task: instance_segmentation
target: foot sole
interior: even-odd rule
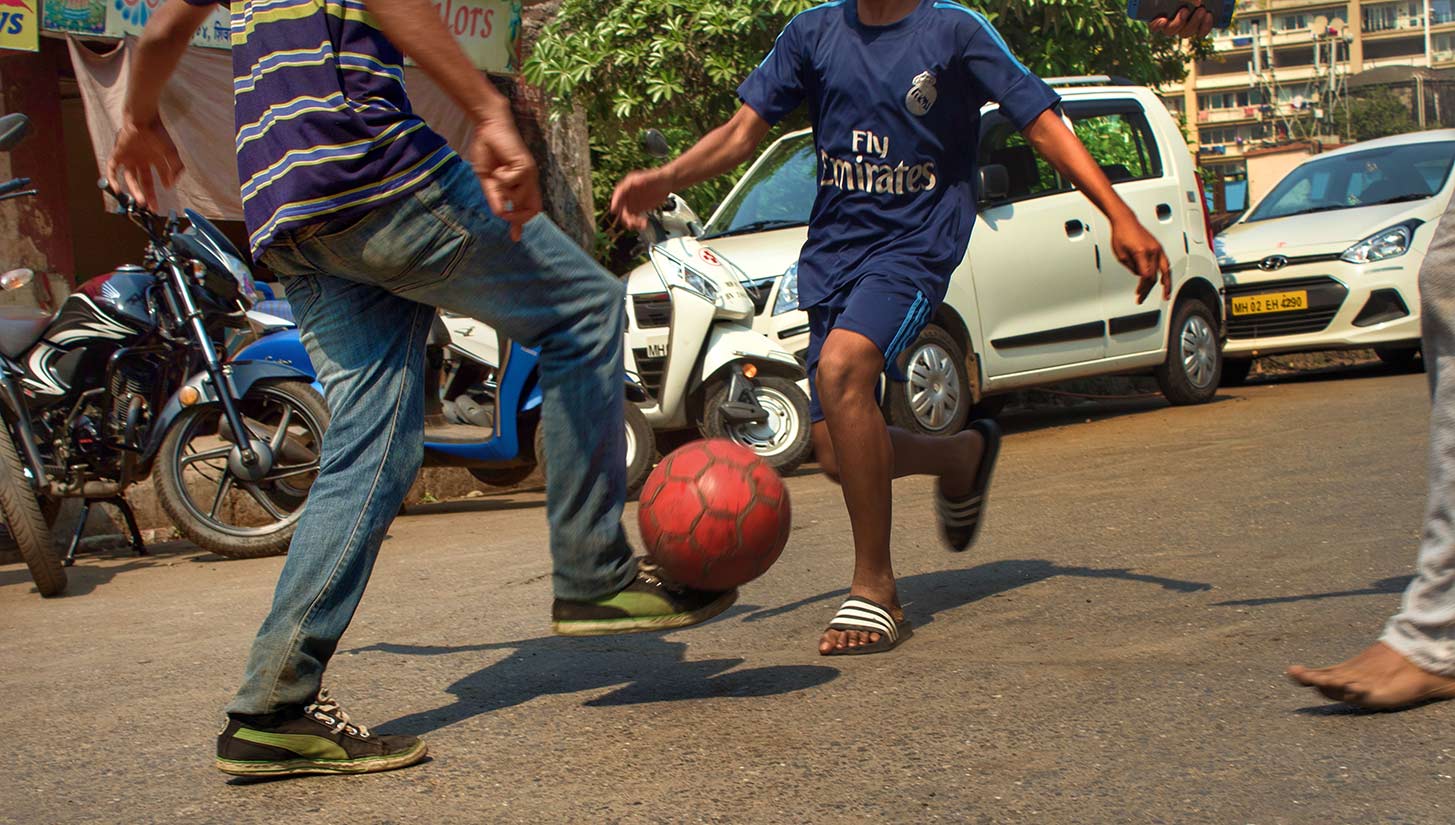
[[[356,774],[382,772],[403,768],[418,763],[428,754],[426,744],[422,740],[411,749],[401,753],[347,760],[310,759],[304,758],[279,761],[245,761],[216,758],[215,764],[219,771],[233,776],[254,777],[276,777],[317,774]]]
[[[592,620],[552,621],[552,630],[555,634],[563,636],[584,637],[662,631],[686,627],[702,623],[719,615],[736,602],[738,595],[736,589],[727,592],[712,602],[694,611],[660,616],[632,617]]]

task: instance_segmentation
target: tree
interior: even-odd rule
[[[544,28],[524,69],[525,79],[552,94],[559,105],[583,107],[591,134],[594,198],[602,211],[613,187],[626,171],[655,163],[638,144],[642,129],[659,128],[676,149],[683,149],[732,115],[737,106],[736,88],[772,47],[775,38],[793,15],[817,3],[809,0],[564,0],[556,17]],[[994,23],[1017,56],[1038,75],[1105,74],[1124,76],[1138,83],[1155,84],[1183,77],[1185,56],[1176,41],[1152,37],[1144,24],[1127,19],[1125,0],[983,0],[977,7]],[[703,215],[725,195],[735,176],[726,176],[683,193]],[[602,257],[615,266],[623,265],[621,231],[603,214],[600,218],[603,242]],[[789,130],[806,124],[802,110],[780,127]]]
[[[1347,132],[1355,142],[1416,131],[1419,127],[1410,111],[1409,105],[1388,89],[1378,94],[1354,97],[1350,100],[1347,114],[1348,124]]]

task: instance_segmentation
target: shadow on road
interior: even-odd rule
[[[147,544],[148,556],[134,556],[126,539],[120,536],[106,536],[99,541],[87,540],[77,557],[76,565],[66,569],[68,582],[66,589],[60,599],[88,594],[116,577],[133,571],[174,564],[180,560],[193,560],[220,561],[221,557],[210,554],[185,541],[174,541],[151,543]],[[0,568],[0,587],[31,583],[30,573],[21,563]]]
[[[900,578],[897,584],[907,617],[918,626],[928,625],[936,614],[1025,586],[1058,577],[1105,578],[1158,585],[1165,589],[1186,593],[1210,590],[1211,584],[1134,573],[1126,569],[1094,568],[1059,565],[1045,560],[1006,560],[988,563],[971,568],[931,572]],[[786,614],[807,606],[836,599],[847,594],[847,589],[837,589],[775,608],[761,609],[743,617],[746,622],[759,621]]]
[[[1249,379],[1247,386],[1268,386],[1282,384],[1291,384],[1368,379],[1407,375],[1423,372],[1423,368],[1412,369],[1391,365],[1378,361],[1369,361],[1353,364],[1339,364],[1318,368],[1308,368],[1295,371],[1258,375]]]
[[[488,493],[484,496],[426,503],[412,504],[403,509],[399,515],[405,517],[468,513],[482,513],[529,509],[545,509],[543,494],[545,488],[535,487],[523,487],[499,493]],[[517,498],[523,495],[528,498]]]
[[[619,686],[616,690],[585,702],[587,706],[621,706],[672,701],[777,696],[823,685],[839,676],[836,669],[823,666],[776,666],[731,670],[746,661],[740,657],[685,661],[686,643],[670,641],[658,635],[645,634],[585,639],[549,637],[461,646],[438,646],[379,643],[349,652],[375,651],[408,656],[430,656],[507,650],[511,655],[456,682],[447,689],[456,701],[443,707],[406,716],[378,725],[383,730],[421,735],[481,714],[522,704],[542,696],[575,693]],[[723,617],[753,609],[742,605]]]
[[[1254,598],[1213,603],[1213,606],[1258,606],[1305,601],[1315,601],[1327,599],[1369,595],[1389,595],[1402,593],[1408,586],[1413,576],[1397,576],[1378,580],[1368,587],[1360,589],[1274,597]]]

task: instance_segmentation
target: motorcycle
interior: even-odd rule
[[[703,437],[729,439],[754,451],[781,473],[795,470],[809,454],[811,433],[805,364],[751,326],[757,304],[743,286],[743,272],[733,263],[697,241],[701,225],[680,196],[675,195],[648,216],[642,238],[648,245],[648,261],[626,275],[629,306],[626,354],[628,372],[638,377],[649,397],[641,410],[654,429],[664,431],[696,428]],[[669,146],[657,130],[646,131],[642,141],[649,154],[665,158]]]
[[[214,342],[227,327],[242,325],[255,293],[250,270],[229,240],[199,213],[159,217],[101,181],[101,186],[148,239],[143,266],[127,265],[84,282],[55,313],[10,306],[0,313],[0,512],[42,595],[58,595],[66,586],[65,566],[73,565],[90,506],[101,501],[116,506],[125,518],[135,552],[146,550],[124,492],[156,471],[158,499],[183,535],[201,547],[232,558],[262,555],[286,549],[314,474],[329,412],[301,372],[276,362],[222,361]],[[81,515],[63,561],[54,553],[49,523],[63,498],[82,499]],[[0,117],[0,152],[11,149],[30,128],[23,114]],[[35,195],[23,178],[0,184],[0,197]],[[7,272],[0,285],[19,289],[33,273]],[[206,480],[207,489],[191,481],[197,474]]]
[[[538,469],[544,474],[549,471],[544,462],[544,428],[540,426],[541,393],[537,351],[505,338],[479,321],[441,311],[432,327],[426,350],[425,397],[425,466],[454,466],[466,469],[478,480],[493,487],[514,487]],[[233,357],[288,365],[313,376],[313,367],[285,304],[270,311],[271,330],[239,350]],[[628,492],[640,489],[651,470],[655,453],[654,433],[641,412],[632,402],[624,406]],[[628,401],[644,399],[643,390],[629,378],[623,387]]]

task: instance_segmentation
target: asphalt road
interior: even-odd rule
[[[1329,663],[1362,648],[1394,609],[1413,564],[1424,490],[1425,378],[1369,368],[1229,390],[1207,407],[1172,409],[1153,399],[1012,416],[981,546],[965,557],[945,553],[933,534],[928,481],[897,484],[897,562],[916,636],[891,656],[820,659],[814,644],[849,576],[849,531],[836,488],[811,469],[790,480],[797,523],[787,553],[724,619],[679,633],[578,641],[548,635],[549,571],[540,493],[531,491],[421,507],[394,525],[366,600],[331,670],[330,685],[359,719],[378,727],[426,734],[432,761],[391,775],[233,783],[211,768],[213,737],[282,561],[228,562],[176,543],[143,560],[117,553],[88,557],[72,573],[72,596],[42,603],[18,566],[0,567],[1,822],[108,822],[620,822],[1449,823],[1455,820],[1455,703],[1390,715],[1335,708],[1282,680],[1288,662]]]

